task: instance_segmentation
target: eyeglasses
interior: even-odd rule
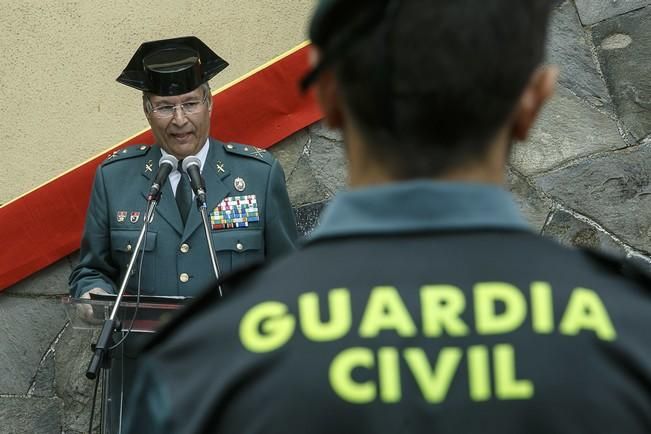
[[[208,98],[208,94],[201,100],[197,100],[189,101],[182,103],[174,105],[165,105],[154,107],[153,108],[149,102],[150,108],[150,114],[155,117],[160,118],[168,118],[174,116],[176,108],[180,108],[185,115],[189,115],[196,114],[202,111],[205,104]]]

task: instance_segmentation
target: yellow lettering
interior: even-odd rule
[[[531,285],[531,305],[532,327],[535,332],[542,334],[548,334],[554,331],[554,323],[552,293],[551,285],[546,282],[533,282]]]
[[[526,316],[527,308],[525,298],[517,287],[503,282],[486,282],[482,283],[477,283],[474,288],[475,323],[478,335],[486,335],[508,333],[518,328],[523,322]],[[502,302],[505,307],[505,312],[498,314],[496,311],[496,302]]]
[[[472,346],[468,348],[468,364],[469,386],[469,391],[471,399],[476,402],[487,401],[491,396],[489,360],[488,350],[486,346],[479,345],[477,346]]]
[[[437,360],[435,369],[433,371],[425,353],[421,348],[409,348],[404,350],[404,356],[411,371],[425,399],[431,403],[439,403],[445,400],[451,383],[459,364],[463,354],[461,349],[452,347],[445,347],[440,352]]]
[[[379,348],[378,355],[379,385],[380,389],[380,395],[382,402],[391,403],[399,402],[401,398],[401,385],[399,361],[399,353],[395,348],[387,347]]]
[[[494,352],[494,371],[496,395],[499,399],[505,400],[526,399],[530,399],[534,393],[534,388],[533,383],[529,380],[520,380],[516,379],[515,356],[513,346],[506,344],[495,345]]]
[[[299,304],[300,322],[303,333],[308,339],[319,342],[336,340],[341,338],[349,332],[351,325],[351,307],[350,294],[347,289],[340,288],[331,290],[328,294],[329,320],[327,323],[322,322],[320,313],[319,298],[317,292],[306,293],[300,296],[298,300]]]
[[[411,337],[416,336],[417,330],[415,325],[396,288],[387,286],[385,287],[375,287],[372,291],[368,301],[360,326],[359,331],[360,337],[375,337],[383,330],[394,330],[400,337]]]
[[[293,334],[295,326],[295,318],[289,313],[286,305],[282,303],[269,301],[257,305],[248,310],[240,322],[239,333],[242,344],[248,351],[260,353],[272,351],[282,346],[290,339]]]
[[[582,330],[593,330],[600,339],[608,341],[612,341],[616,339],[616,332],[605,307],[598,294],[589,289],[583,288],[575,288],[572,293],[559,327],[560,332],[567,335],[576,335]]]
[[[369,381],[362,383],[355,382],[352,378],[352,370],[359,367],[370,369],[374,367],[374,353],[369,349],[358,347],[354,347],[341,352],[336,357],[331,364],[329,372],[329,379],[332,387],[336,394],[346,401],[356,404],[363,404],[372,402],[376,397],[376,386],[373,382]]]
[[[427,337],[440,337],[444,331],[451,336],[463,336],[468,334],[468,327],[460,317],[464,310],[466,304],[464,294],[459,288],[449,285],[430,285],[421,287],[421,303],[423,327],[423,334]]]

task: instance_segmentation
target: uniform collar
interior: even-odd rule
[[[320,223],[310,236],[308,241],[334,237],[360,235],[395,234],[444,230],[492,229],[519,230],[530,230],[509,193],[499,187],[487,184],[417,180],[363,188],[346,192],[339,193],[326,208],[321,216]]]
[[[201,162],[201,171],[203,171],[204,164],[207,158],[210,146],[209,145],[210,140],[207,138],[204,144],[200,150],[195,156],[199,158]],[[160,148],[163,157],[164,156],[170,155],[161,147]],[[178,171],[174,170],[178,173]]]

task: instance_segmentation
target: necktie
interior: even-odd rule
[[[178,208],[184,225],[185,225],[190,208],[192,200],[192,193],[187,174],[182,171],[182,163],[180,160],[178,164],[178,169],[181,174],[181,178],[177,187],[175,197]]]

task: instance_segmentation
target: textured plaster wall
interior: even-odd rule
[[[0,204],[7,202],[147,127],[138,92],[114,81],[142,41],[196,34],[231,64],[210,83],[215,90],[297,45],[305,39],[305,25],[314,0],[146,0],[138,1],[116,0],[32,0],[18,1],[0,0],[0,144],[3,166],[0,176]]]

